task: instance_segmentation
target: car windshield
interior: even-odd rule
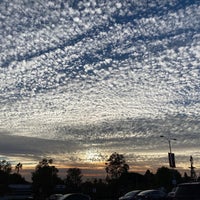
[[[124,196],[131,196],[136,194],[140,191],[138,190],[134,191],[132,191],[125,194]]]
[[[144,191],[138,194],[141,196],[149,195],[158,196],[163,196],[166,194],[164,192],[157,190],[148,190]]]
[[[142,195],[148,194],[152,192],[152,190],[147,190],[142,192],[139,194]]]
[[[60,200],[87,200],[91,199],[87,196],[80,194],[66,194],[68,195],[64,195],[63,198],[62,196]]]

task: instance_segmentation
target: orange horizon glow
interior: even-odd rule
[[[100,163],[96,163],[90,164],[92,163],[86,164],[74,164],[62,165],[64,164],[57,165],[56,163],[52,164],[54,166],[59,170],[58,175],[61,179],[65,178],[65,177],[67,174],[67,170],[70,168],[77,168],[81,169],[83,177],[84,180],[89,179],[97,178],[100,179],[104,179],[106,178],[105,163],[101,162]],[[154,174],[155,174],[158,168],[161,167],[168,167],[170,166],[166,165],[155,167],[148,165],[141,166],[139,165],[131,165],[129,171],[130,172],[132,172],[142,174],[146,174],[144,173],[148,170]],[[31,181],[31,173],[34,172],[36,165],[24,165],[22,169],[21,168],[20,173],[26,180]],[[190,170],[189,169],[186,165],[178,166],[178,167],[174,169],[178,171],[183,175],[186,171],[186,173],[189,173]]]

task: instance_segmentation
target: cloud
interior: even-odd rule
[[[1,133],[0,136],[0,148],[1,154],[13,157],[13,156],[26,157],[31,157],[35,160],[40,158],[41,159],[47,155],[50,154],[64,153],[68,152],[68,153],[76,151],[77,147],[75,146],[78,145],[75,141],[69,141],[71,140],[65,141],[52,140],[36,138],[20,136],[10,135],[9,133],[5,134],[6,133]]]
[[[28,153],[31,157],[56,153],[57,157],[62,159],[62,152],[69,152],[71,156],[67,156],[66,160],[73,162],[88,160],[83,156],[89,151],[92,144],[95,149],[94,155],[108,155],[117,149],[130,154],[134,152],[139,153],[149,150],[160,149],[161,142],[167,150],[167,143],[160,141],[159,135],[172,135],[178,138],[176,149],[197,147],[198,139],[200,104],[199,99],[200,84],[199,69],[200,58],[199,53],[199,4],[192,1],[182,2],[176,1],[155,1],[151,2],[137,1],[75,1],[66,2],[62,1],[11,1],[6,0],[1,2],[0,13],[0,40],[1,44],[0,57],[0,127],[2,131],[2,152],[9,155]],[[143,160],[147,159],[144,155]]]

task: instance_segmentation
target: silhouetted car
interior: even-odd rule
[[[51,195],[50,195],[48,199],[51,200],[57,200],[64,195],[60,194],[53,194]]]
[[[176,190],[175,193],[173,200],[200,200],[200,182],[195,182],[191,183],[183,183],[178,185]]]
[[[169,200],[173,200],[175,195],[176,187],[174,187],[171,192],[170,191],[167,195],[167,198],[165,199]]]
[[[139,200],[165,200],[166,198],[166,193],[160,190],[147,190],[143,191],[138,194],[137,195],[136,199]]]
[[[135,190],[131,191],[120,197],[119,196],[119,200],[135,200],[137,195],[137,194],[141,192],[141,190]]]
[[[59,200],[91,200],[90,196],[85,194],[79,193],[68,193],[70,194],[64,194],[61,198],[60,196]]]

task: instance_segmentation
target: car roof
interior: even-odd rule
[[[151,193],[149,192],[153,192],[157,191],[156,192],[161,190],[150,189],[152,190],[145,190],[140,192],[140,194]]]
[[[124,195],[132,194],[133,192],[133,194],[141,191],[142,190],[133,190],[128,192]]]
[[[182,183],[177,186],[179,186],[192,185],[199,185],[200,183],[200,182],[191,182],[187,183]]]
[[[77,196],[81,196],[85,199],[89,199],[91,198],[87,195],[82,193],[67,193],[69,194],[65,194],[59,199],[61,200],[67,198],[65,197],[75,196],[73,197]]]

